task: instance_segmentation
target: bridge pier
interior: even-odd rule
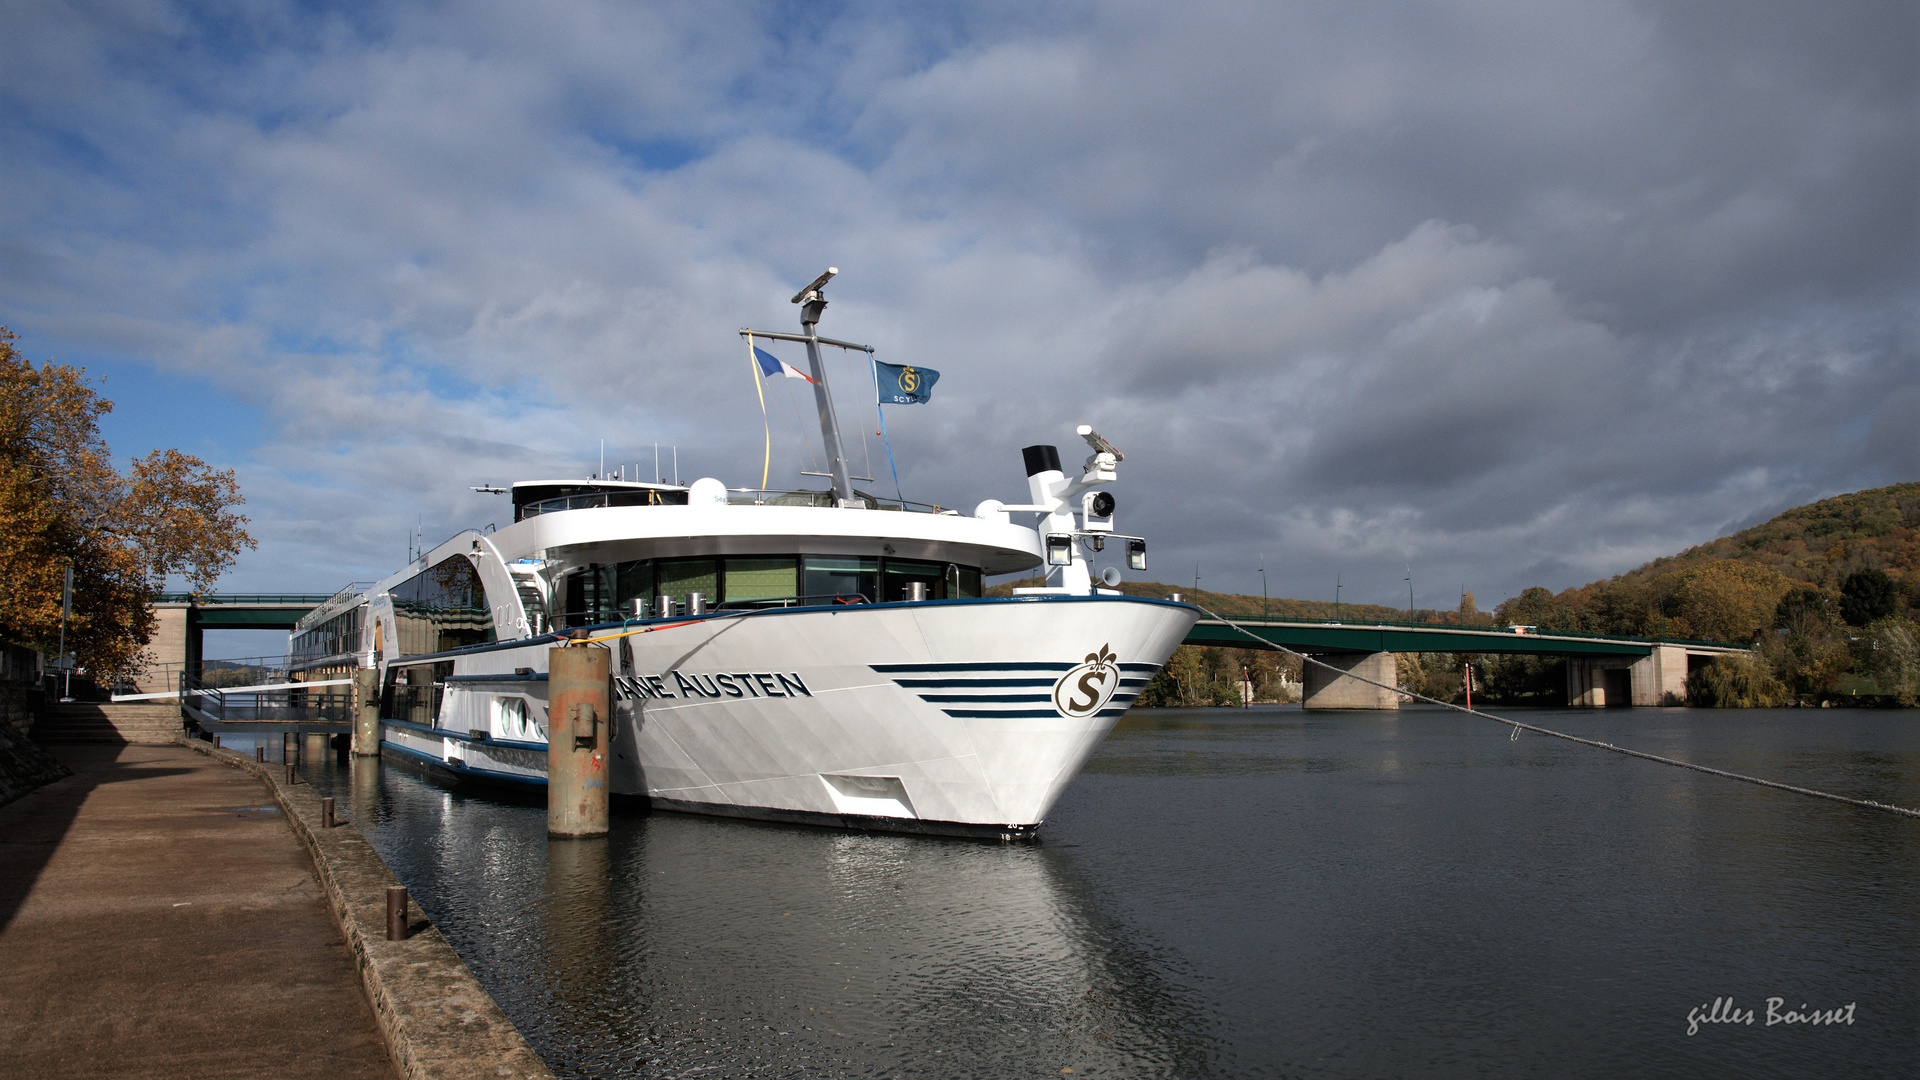
[[[1303,708],[1309,710],[1398,710],[1401,698],[1395,692],[1325,668],[1313,663],[1303,665]],[[1348,673],[1391,686],[1397,685],[1397,668],[1394,654],[1389,652],[1361,653],[1319,653],[1313,658]]]
[[[1645,657],[1617,656],[1567,657],[1567,696],[1569,707],[1653,707],[1683,705],[1686,700],[1686,680],[1689,668],[1688,647],[1680,645],[1659,644]]]
[[[1643,657],[1627,657],[1623,655],[1598,655],[1594,657],[1567,657],[1567,705],[1573,709],[1604,709],[1629,705],[1643,709],[1665,705],[1686,705],[1686,674],[1688,670],[1688,647],[1662,644]]]

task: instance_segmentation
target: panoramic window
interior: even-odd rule
[[[397,635],[396,650],[402,656],[441,652],[496,640],[489,607],[477,567],[464,556],[454,556],[391,589]]]
[[[345,612],[334,616],[317,626],[301,632],[294,637],[292,654],[295,661],[310,660],[356,652],[360,643],[364,606],[356,605]]]
[[[699,591],[714,608],[722,604],[745,606],[804,598],[808,604],[825,604],[858,596],[873,602],[906,600],[912,582],[925,583],[929,599],[977,598],[982,594],[979,568],[941,562],[850,556],[784,556],[635,560],[612,565],[593,565],[570,572],[562,581],[559,594],[564,600],[564,625],[573,626],[618,622],[630,616],[633,601],[644,600],[653,616],[658,617],[656,598],[666,595],[677,605],[684,605],[689,594]]]

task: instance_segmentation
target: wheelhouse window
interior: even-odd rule
[[[465,557],[455,555],[390,590],[397,633],[396,652],[403,656],[439,652],[496,641],[491,613],[477,567]]]

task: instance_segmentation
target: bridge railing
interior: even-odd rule
[[[352,693],[350,688],[331,686],[310,689],[296,686],[264,688],[244,687],[232,688],[209,685],[190,673],[182,672],[179,679],[181,701],[193,711],[217,723],[256,722],[279,723],[350,723],[352,719]]]
[[[288,606],[318,606],[333,598],[333,594],[246,594],[163,592],[154,599],[159,603],[190,603],[204,606],[227,604],[258,604]]]
[[[1748,642],[1729,642],[1706,639],[1652,638],[1601,632],[1548,628],[1531,625],[1520,627],[1510,625],[1374,619],[1339,619],[1304,616],[1269,616],[1232,614],[1227,616],[1234,622],[1249,627],[1267,626],[1310,625],[1362,628],[1389,627],[1443,632],[1542,637],[1560,637],[1577,639],[1630,642],[1638,644],[1690,645],[1720,648],[1747,648]]]

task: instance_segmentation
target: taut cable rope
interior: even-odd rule
[[[1297,651],[1271,642],[1217,613],[1200,608],[1207,615],[1259,643],[1262,648],[1276,649],[1346,677],[1416,699],[1512,726],[1514,739],[1523,730],[1654,762],[1802,795],[1891,813],[1912,818],[1920,818],[1920,811],[1870,800],[1860,799],[1782,783],[1665,757],[1580,737],[1466,708],[1360,676]]]

